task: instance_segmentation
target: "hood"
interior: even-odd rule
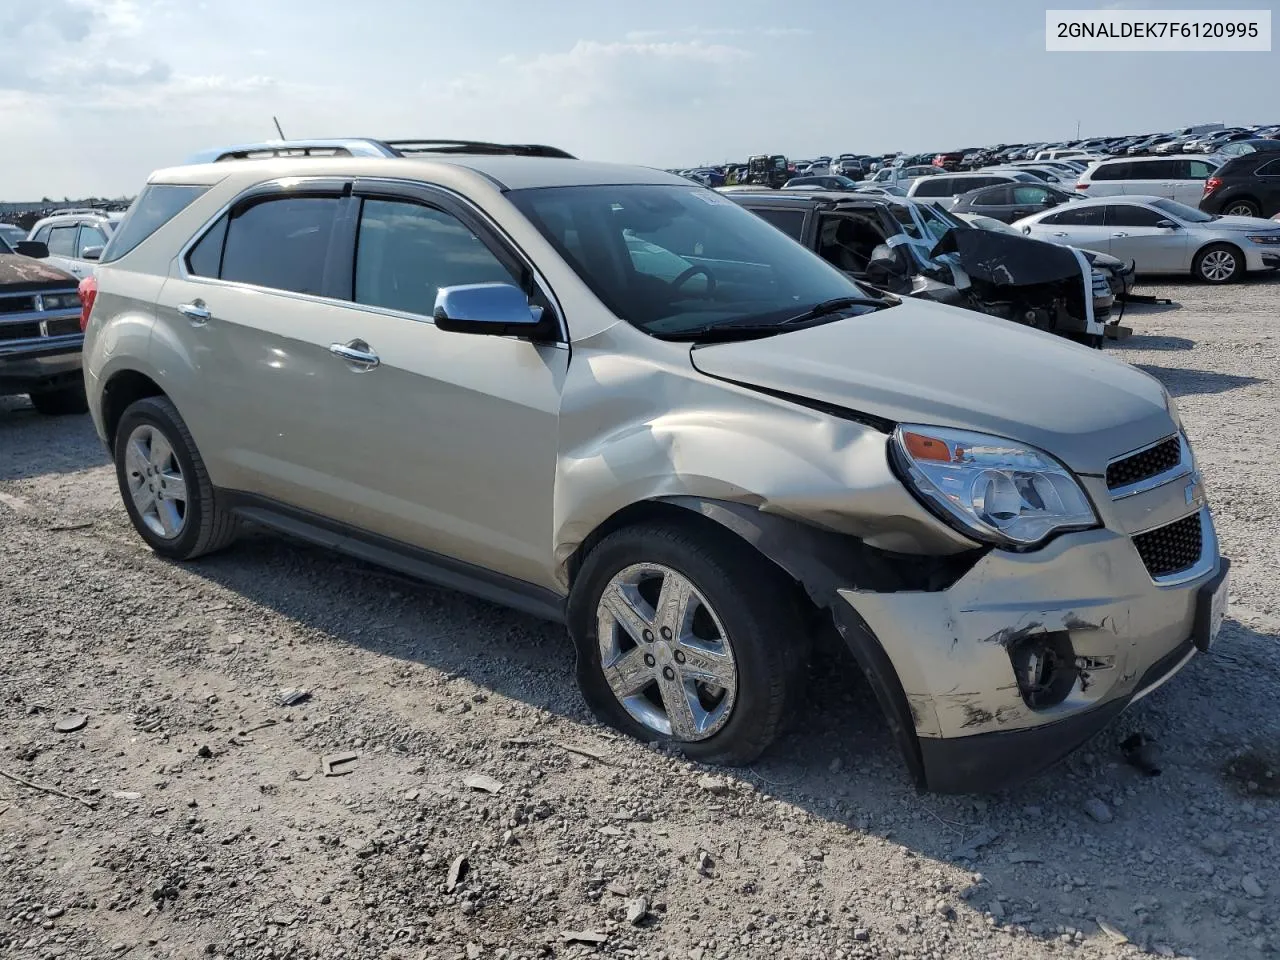
[[[1269,233],[1275,232],[1277,227],[1275,220],[1266,219],[1258,217],[1230,216],[1222,216],[1206,225],[1209,229],[1238,232],[1255,232],[1260,230]]]
[[[1169,435],[1174,429],[1161,384],[1152,377],[1123,362],[1050,334],[973,312],[915,300],[905,300],[896,307],[763,339],[696,346],[690,353],[694,368],[709,376],[802,397],[896,422],[913,422],[969,429],[1022,441],[1051,453],[1080,473],[1102,475],[1110,459]]]
[[[7,293],[36,292],[53,289],[78,288],[79,279],[67,272],[35,259],[18,255],[0,255],[0,289]]]
[[[981,230],[951,228],[941,237],[928,256],[933,260],[946,253],[957,253],[960,264],[972,278],[1003,286],[1021,286],[1077,280],[1081,275],[1081,268],[1075,255],[1069,248],[1019,234]]]

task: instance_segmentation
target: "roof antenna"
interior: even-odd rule
[[[278,135],[281,140],[286,140],[285,135],[284,135],[278,120],[274,115],[272,118],[276,128]]]

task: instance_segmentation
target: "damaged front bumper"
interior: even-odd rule
[[[838,624],[877,690],[919,784],[940,793],[993,790],[1040,772],[1079,746],[1130,704],[1155,689],[1212,642],[1223,613],[1229,561],[1221,557],[1207,505],[1180,519],[1200,523],[1200,558],[1174,576],[1152,577],[1132,536],[1105,528],[1065,535],[1033,553],[990,551],[948,589],[932,592],[840,589],[843,604],[835,611]]]

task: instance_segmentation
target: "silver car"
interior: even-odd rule
[[[1207,283],[1226,283],[1243,278],[1247,272],[1280,269],[1280,230],[1273,221],[1253,217],[1215,216],[1163,197],[1119,196],[1080,201],[1018,220],[1012,226],[1035,238],[1064,243],[1108,254],[1124,261],[1134,261],[1137,274],[1188,274]]]
[[[45,243],[49,250],[48,260],[50,264],[81,278],[92,275],[98,260],[114,233],[124,213],[112,213],[91,209],[61,211],[34,224],[28,239]]]
[[[384,158],[306,156],[190,165],[154,173],[101,263],[87,332],[84,374],[95,427],[113,457],[124,506],[140,537],[159,555],[183,562],[229,546],[246,520],[567,624],[584,698],[604,720],[637,737],[670,743],[697,760],[745,764],[767,749],[804,695],[810,640],[817,631],[841,636],[867,676],[916,782],[936,790],[978,790],[1021,778],[1053,763],[1212,644],[1224,615],[1227,574],[1194,458],[1168,393],[1145,372],[1057,337],[964,310],[871,292],[727,197],[656,169],[582,162],[544,148],[424,144]]]

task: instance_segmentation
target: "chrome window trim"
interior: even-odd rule
[[[356,302],[247,283],[200,276],[189,272],[187,261],[190,252],[219,220],[238,204],[253,197],[286,196],[286,190],[302,185],[315,189],[335,189],[341,194],[347,184],[354,184],[355,180],[401,188],[427,189],[439,192],[460,203],[477,216],[501,239],[530,272],[540,291],[554,307],[558,319],[559,339],[555,345],[568,348],[569,342],[567,322],[562,305],[533,261],[514,240],[486,211],[463,194],[440,185],[421,180],[397,178],[319,175],[282,177],[252,185],[225,203],[215,214],[208,218],[180,249],[176,257],[179,278],[188,282],[265,292],[303,300],[341,306],[359,311],[409,320],[434,325],[434,318]],[[405,202],[414,202],[410,197],[404,197]]]
[[[1164,472],[1131,484],[1109,490],[1112,501],[1120,500],[1151,491],[1183,478],[1191,474],[1194,468],[1189,444],[1184,433],[1179,432],[1177,436],[1179,443],[1180,454],[1178,464]],[[1167,442],[1173,436],[1167,436],[1159,440],[1116,457],[1109,460],[1103,473],[1104,485],[1106,470],[1113,464],[1133,457]]]

